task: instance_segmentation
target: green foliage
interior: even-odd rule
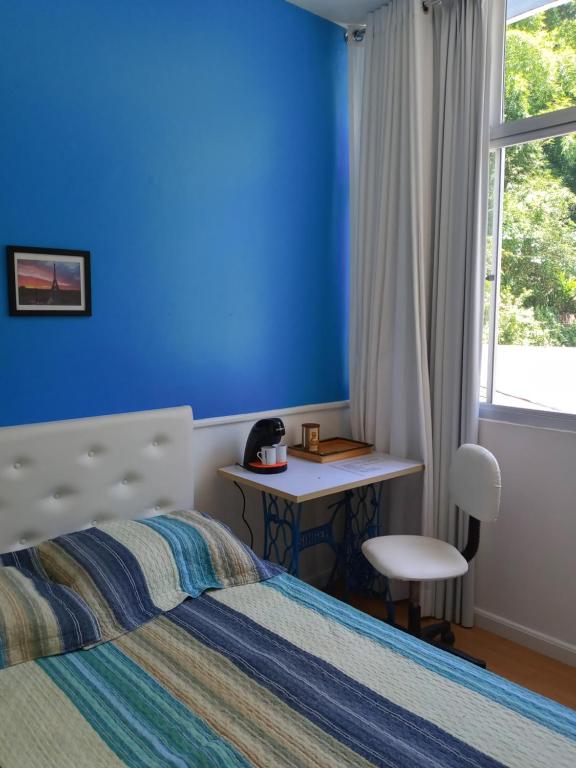
[[[548,346],[554,343],[553,337],[546,325],[535,317],[534,310],[530,307],[526,307],[523,302],[524,296],[515,296],[508,287],[503,287],[500,293],[499,316],[499,344],[506,345],[517,345]]]
[[[506,152],[502,245],[502,274],[500,300],[499,344],[576,345],[576,138],[569,136],[532,142],[510,148]],[[576,105],[576,2],[570,2],[508,26],[507,34],[505,93],[505,114],[507,120],[518,119]]]
[[[506,120],[513,120],[576,105],[576,6],[573,2],[542,13],[538,13],[524,20],[508,26],[506,40],[505,115]]]

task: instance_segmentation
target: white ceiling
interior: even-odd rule
[[[384,0],[289,0],[287,1],[330,20],[342,24],[358,24],[363,23],[368,13],[383,5]],[[562,4],[568,0],[508,0],[508,19],[515,19],[536,9]]]
[[[343,24],[347,24],[362,23],[368,13],[374,10],[382,5],[384,0],[287,0],[290,2],[316,14],[335,22]]]

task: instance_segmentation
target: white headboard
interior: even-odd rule
[[[193,508],[192,451],[192,409],[184,407],[5,428],[0,429],[0,553],[21,549],[62,534],[81,529],[105,520],[151,516],[175,510]]]

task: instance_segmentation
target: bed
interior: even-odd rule
[[[19,583],[38,578],[37,605],[56,604],[43,646],[5,628],[11,616],[24,617],[36,633],[45,616],[38,610],[0,612],[0,710],[0,767],[5,768],[86,768],[222,766],[390,766],[406,768],[468,766],[567,767],[576,765],[576,713],[400,632],[320,592],[270,564],[263,563],[219,524],[193,510],[191,409],[183,408],[0,430],[0,597],[2,575]],[[110,614],[91,612],[94,593],[106,593]],[[1,648],[2,630],[7,638],[18,636],[18,654]],[[47,582],[34,572],[36,553],[51,575]],[[108,574],[95,549],[113,558],[115,572]],[[61,628],[73,614],[76,643]],[[167,575],[173,562],[180,570]]]

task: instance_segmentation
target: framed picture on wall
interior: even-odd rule
[[[16,246],[7,246],[9,306],[10,316],[66,316],[91,316],[90,251]]]

